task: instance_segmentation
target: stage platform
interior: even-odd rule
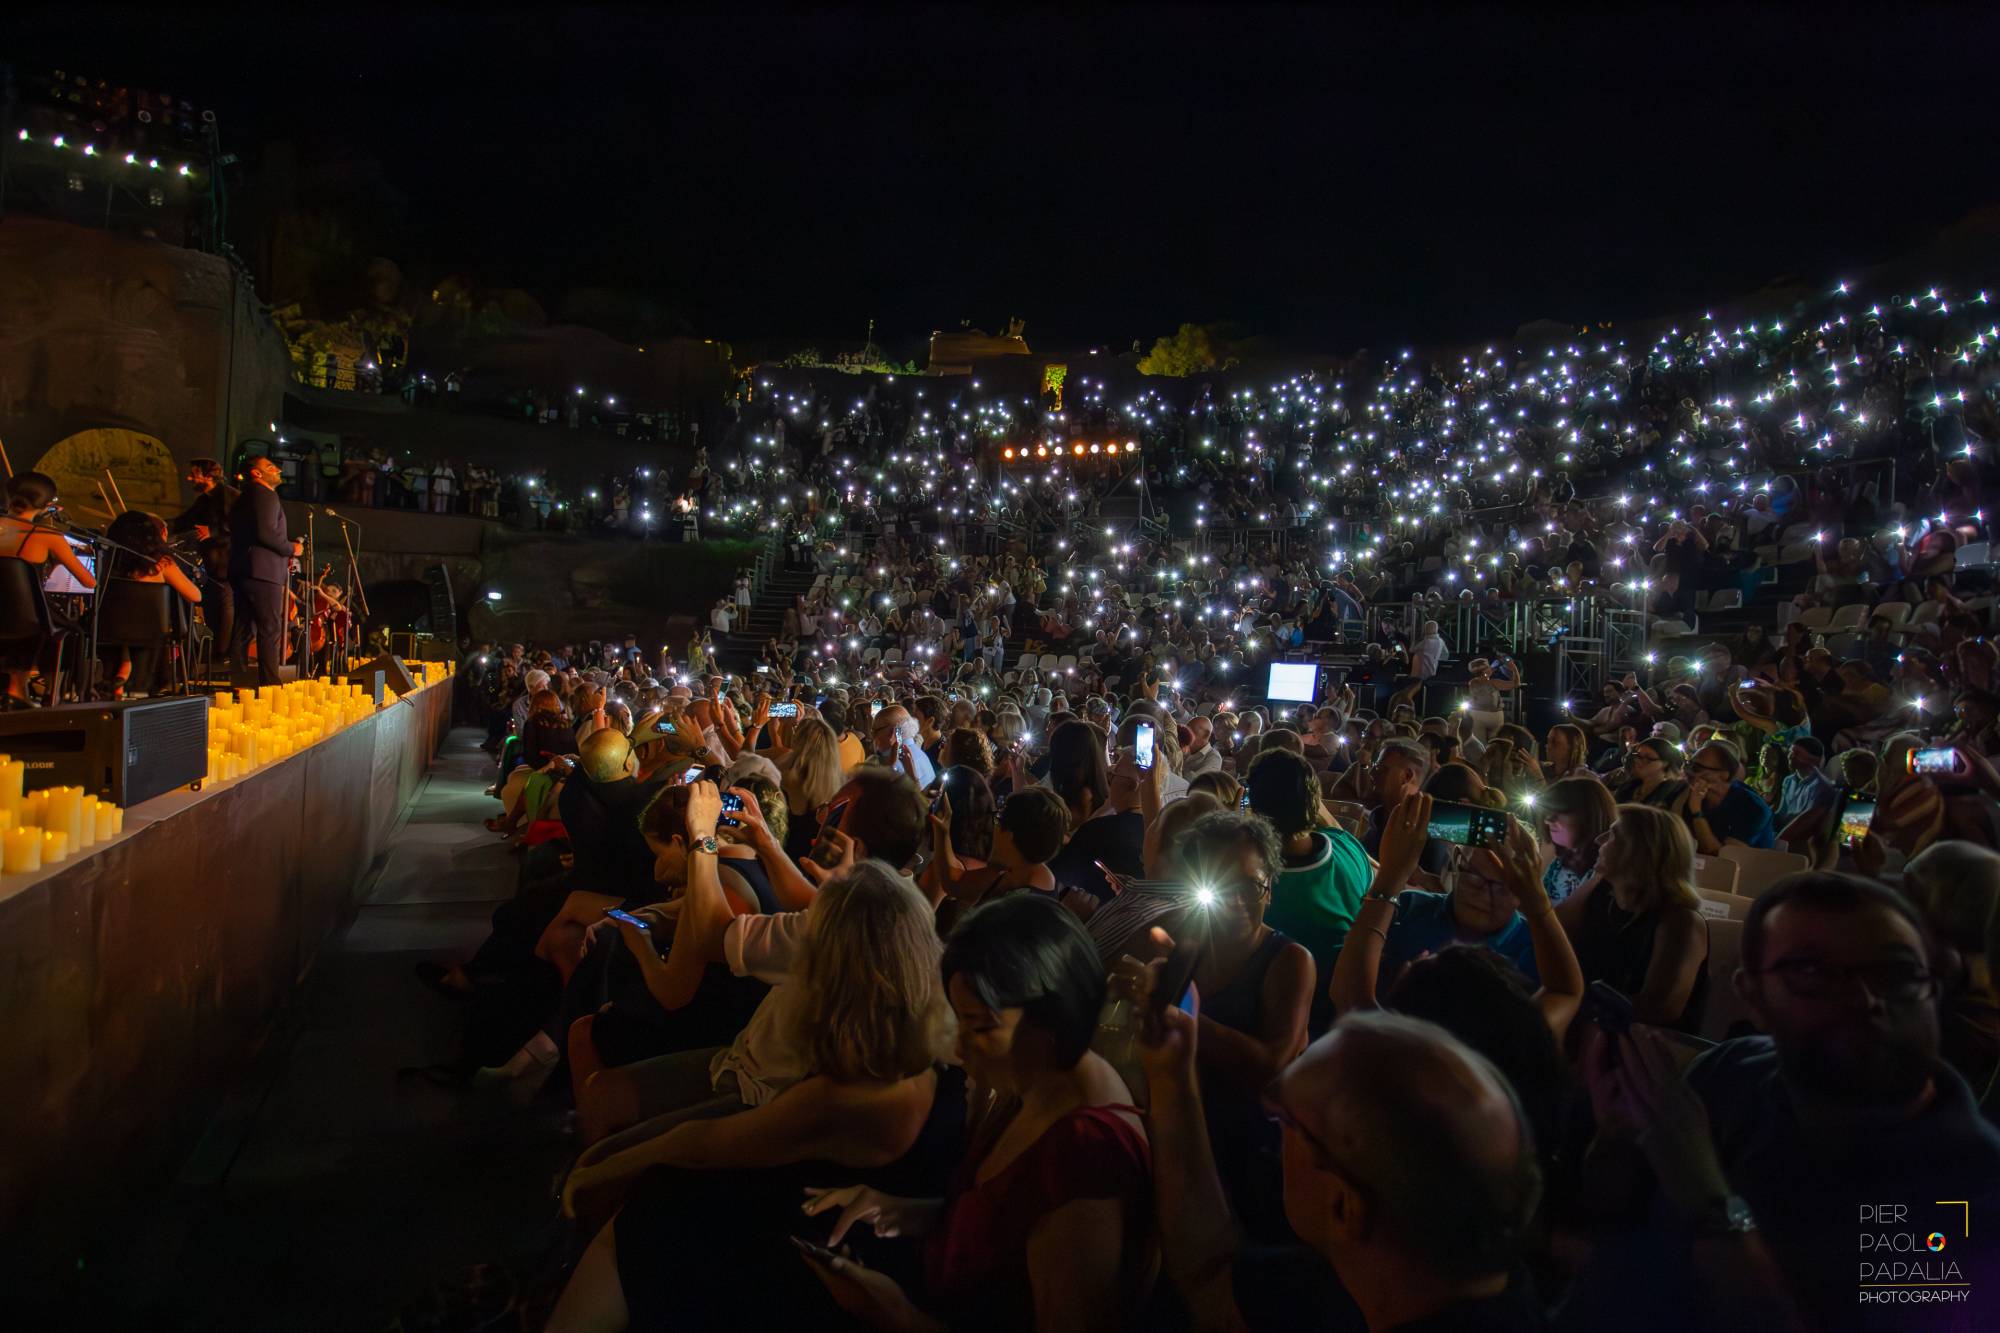
[[[354,915],[358,889],[378,862],[449,726],[453,686],[449,679],[418,690],[323,740],[239,779],[173,791],[126,810],[124,833],[43,871],[0,877],[0,1138],[0,1236],[10,1237],[3,1269],[48,1274],[50,1260],[73,1254],[92,1221],[172,1171],[196,1143],[221,1093],[246,1066],[328,938]]]

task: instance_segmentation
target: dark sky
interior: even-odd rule
[[[1890,255],[1991,198],[1999,146],[1988,63],[2000,32],[1995,10],[1896,7],[1535,12],[1414,8],[949,8],[689,13],[547,7],[482,17],[410,7],[372,12],[282,4],[210,17],[68,6],[16,22],[6,57],[179,87],[214,107],[250,173],[270,140],[372,155],[408,203],[408,225],[383,247],[419,272],[458,267],[550,297],[572,284],[632,287],[681,307],[704,334],[860,336],[869,316],[894,341],[969,319],[991,330],[1015,313],[1049,341],[1149,339],[1183,320],[1223,320],[1300,350],[1499,334],[1535,317],[1633,317],[1696,306],[1792,273],[1811,280]]]

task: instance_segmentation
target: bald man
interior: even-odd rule
[[[638,830],[637,817],[662,784],[661,776],[637,777],[639,761],[628,738],[609,727],[594,733],[580,744],[576,770],[565,781],[557,797],[557,809],[567,831],[573,854],[573,882],[623,898],[646,893],[652,884],[653,854]]]
[[[928,789],[935,779],[935,769],[918,744],[920,728],[903,704],[891,704],[878,711],[871,722],[872,757],[878,764],[899,769],[912,778],[920,789]]]
[[[1209,772],[1221,770],[1222,757],[1211,743],[1214,725],[1209,717],[1197,715],[1188,720],[1187,725],[1190,736],[1190,744],[1183,754],[1182,776],[1190,780]]]
[[[1529,1290],[1510,1279],[1531,1231],[1542,1187],[1531,1135],[1514,1093],[1498,1070],[1439,1026],[1377,1011],[1346,1014],[1287,1069],[1268,1097],[1283,1124],[1282,1171],[1285,1216],[1307,1250],[1260,1254],[1251,1269],[1215,1172],[1194,1073],[1195,1020],[1169,1005],[1155,1039],[1142,1044],[1151,1095],[1153,1160],[1166,1263],[1199,1328],[1312,1328],[1533,1330],[1544,1324]]]

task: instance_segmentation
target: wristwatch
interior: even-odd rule
[[[1746,1234],[1757,1231],[1757,1225],[1746,1201],[1732,1193],[1713,1198],[1704,1205],[1702,1210],[1692,1221],[1693,1239],[1704,1239]]]
[[[717,838],[711,834],[693,840],[690,846],[691,852],[717,855],[719,846]]]

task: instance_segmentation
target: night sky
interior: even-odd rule
[[[284,140],[315,161],[374,159],[382,199],[363,232],[417,276],[459,269],[545,298],[579,285],[637,289],[716,337],[807,336],[858,343],[870,315],[891,347],[966,318],[990,330],[1020,314],[1033,341],[1147,341],[1183,320],[1222,321],[1296,351],[1503,334],[1530,318],[1638,318],[1742,294],[1789,275],[1813,281],[1895,254],[1999,194],[1991,59],[2000,27],[1993,8],[1740,9],[1543,14],[1391,7],[1356,14],[1299,8],[934,9],[697,14],[549,7],[495,16],[274,6],[210,17],[68,7],[14,20],[5,56],[178,90],[216,109],[250,179]]]

